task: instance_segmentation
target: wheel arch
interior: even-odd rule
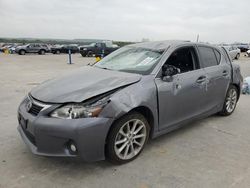
[[[24,51],[26,53],[28,52],[24,49],[20,49],[18,52],[20,55],[21,51]]]
[[[136,112],[142,114],[144,116],[148,123],[150,127],[149,139],[150,138],[152,138],[155,127],[155,125],[153,113],[150,109],[151,108],[149,108],[145,106],[140,106],[136,107],[132,109],[126,113],[125,113],[117,118],[118,119],[115,119],[111,126],[109,128],[108,132],[106,136],[106,143],[109,136],[109,134],[115,123],[121,119],[121,118],[130,113]]]
[[[238,101],[241,93],[241,90],[239,84],[233,83],[229,84],[232,85],[236,87],[238,94],[237,99]]]

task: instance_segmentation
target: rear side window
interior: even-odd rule
[[[219,52],[216,50],[214,50],[215,55],[218,63],[219,64],[221,60],[221,56],[220,52]]]
[[[205,67],[209,67],[218,65],[218,63],[219,65],[218,60],[213,49],[209,47],[205,47],[202,46],[198,47],[200,55],[201,55],[202,60]],[[220,54],[218,55],[220,56]],[[220,57],[218,58],[220,59]]]

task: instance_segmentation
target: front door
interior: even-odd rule
[[[171,80],[165,81],[161,78],[156,78],[155,81],[158,91],[159,115],[159,126],[160,130],[173,126],[179,123],[205,112],[203,108],[204,104],[204,98],[206,94],[206,88],[207,84],[206,75],[204,69],[200,69],[199,62],[197,56],[197,52],[195,48],[191,46],[192,47],[183,47],[174,51],[169,57],[165,64],[171,65],[176,67],[180,69],[180,73],[173,76]]]

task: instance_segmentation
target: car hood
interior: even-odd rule
[[[56,103],[81,102],[90,98],[124,86],[132,84],[139,81],[141,79],[141,75],[135,74],[116,71],[107,70],[95,67],[85,66],[71,73],[60,78],[55,79],[47,81],[43,83],[35,88],[30,92],[31,96],[38,100],[43,102]]]

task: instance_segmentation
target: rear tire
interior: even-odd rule
[[[223,108],[221,112],[219,112],[220,115],[227,116],[231,115],[234,111],[237,104],[238,98],[238,94],[239,96],[238,90],[234,85],[230,85],[228,89],[224,103]]]
[[[44,55],[45,54],[45,50],[40,50],[39,53],[40,55]]]
[[[56,50],[55,54],[56,52],[56,54],[60,54],[60,50]]]
[[[147,121],[143,115],[139,113],[135,112],[133,112],[124,116],[120,119],[116,121],[110,131],[107,139],[106,150],[106,156],[112,163],[121,164],[129,162],[137,158],[143,149],[149,137],[150,127]]]

